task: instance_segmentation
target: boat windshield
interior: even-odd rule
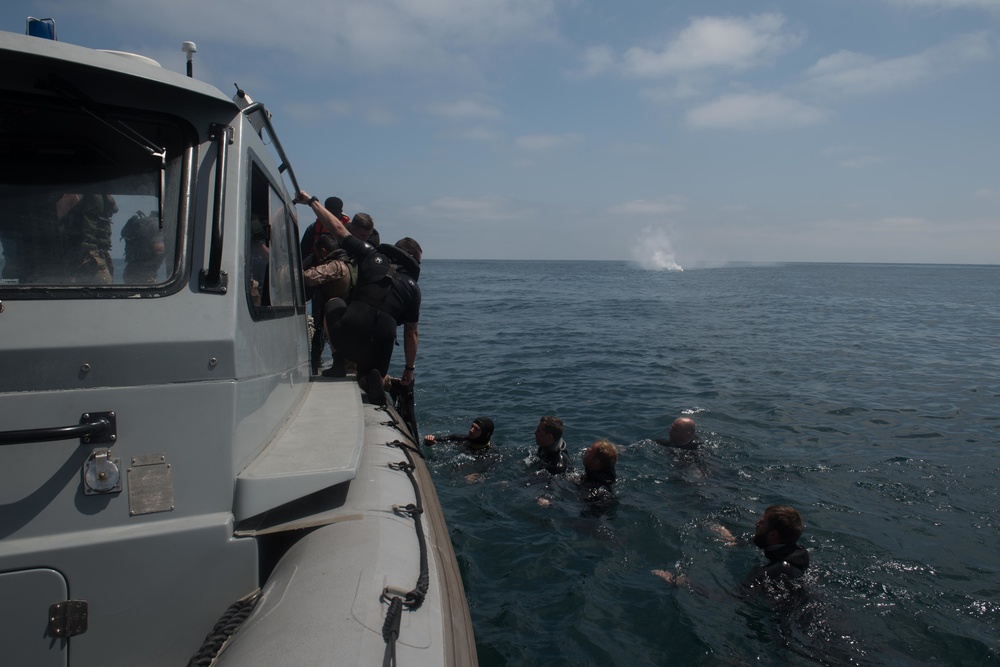
[[[10,296],[10,290],[29,294],[43,288],[49,296],[80,296],[118,293],[163,285],[180,275],[178,218],[186,132],[177,120],[121,111],[91,113],[81,105],[0,95],[0,289]]]

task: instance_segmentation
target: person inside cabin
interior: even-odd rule
[[[334,299],[325,307],[325,320],[331,341],[338,353],[356,364],[358,381],[370,402],[380,405],[386,404],[384,383],[394,346],[397,326],[402,325],[405,366],[400,382],[404,387],[413,384],[419,336],[418,325],[421,295],[418,285],[422,248],[413,238],[402,238],[393,246],[381,245],[377,248],[353,236],[340,219],[319,205],[318,199],[301,190],[296,196],[295,203],[308,204],[316,214],[324,229],[338,238],[343,248],[358,264],[357,280],[349,304],[342,299]]]
[[[652,439],[653,441],[660,445],[692,450],[697,448],[702,443],[696,432],[696,425],[693,419],[686,417],[680,417],[673,421],[669,430],[667,438]]]
[[[270,253],[268,234],[268,229],[258,214],[251,214],[251,261],[250,294],[252,303],[256,306],[270,306],[269,300],[264,297],[268,292],[265,286],[268,276]]]
[[[108,194],[65,194],[55,203],[59,230],[59,238],[65,251],[63,259],[69,282],[73,284],[109,284],[113,283],[114,267],[110,252],[112,241],[112,216],[119,210],[114,197]]]
[[[156,282],[159,269],[163,263],[166,250],[163,232],[158,212],[151,210],[148,216],[140,210],[126,222],[121,231],[121,238],[125,244],[124,252],[126,263],[123,273],[123,279],[126,284],[152,284]]]
[[[560,474],[565,473],[570,461],[566,452],[566,444],[563,439],[564,425],[560,419],[550,416],[542,416],[535,430],[534,435],[537,448],[536,455],[544,468],[551,474]]]
[[[803,575],[809,565],[809,551],[797,543],[805,528],[799,511],[788,505],[774,505],[767,507],[756,523],[752,543],[762,550],[767,562],[754,568],[744,579],[740,587],[741,594],[758,594],[762,593],[784,595],[800,591],[795,581]],[[691,586],[690,582],[683,573],[657,569],[650,572],[672,586]],[[738,546],[742,543],[725,527],[718,524],[711,524],[709,530],[719,537],[726,546]]]
[[[467,434],[453,434],[441,436],[427,435],[424,439],[424,445],[431,446],[441,442],[456,442],[473,452],[482,452],[492,447],[492,437],[494,430],[494,423],[489,417],[479,416],[471,424]]]

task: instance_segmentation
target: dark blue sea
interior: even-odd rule
[[[425,449],[449,525],[469,599],[481,665],[975,665],[1000,664],[1000,507],[997,452],[1000,435],[1000,266],[821,264],[740,265],[657,272],[624,262],[428,261],[424,263],[416,403],[422,434],[465,432],[476,415],[492,416],[497,425],[493,456],[476,458],[447,443]],[[737,595],[744,575],[763,560],[755,546],[724,546],[708,528],[716,522],[747,539],[761,510],[776,502],[799,508],[807,525],[801,543],[812,552],[806,594],[787,604]],[[597,438],[609,438],[620,450],[614,502],[596,505],[583,501],[572,479],[552,478],[532,466],[534,428],[541,415],[559,416],[577,469],[582,449]],[[693,454],[653,444],[680,414],[695,418],[704,445]],[[670,587],[649,572],[658,568],[683,571],[699,589]]]

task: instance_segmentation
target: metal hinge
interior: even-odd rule
[[[49,608],[48,635],[54,637],[69,637],[85,633],[88,628],[88,603],[84,600],[68,600],[53,604]]]

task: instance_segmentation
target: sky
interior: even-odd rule
[[[195,41],[194,75],[231,95],[235,82],[272,112],[276,130],[301,186],[312,195],[342,197],[346,213],[369,212],[385,242],[409,235],[422,243],[425,259],[627,259],[662,270],[750,261],[1000,264],[1000,0],[781,0],[773,2],[690,0],[172,0],[150,3],[135,0],[7,1],[0,10],[0,29],[23,33],[26,16],[55,17],[59,41],[144,54],[181,73],[186,68],[181,42]],[[313,216],[300,206],[300,226]]]

